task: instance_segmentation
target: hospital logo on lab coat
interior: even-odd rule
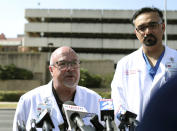
[[[134,70],[126,70],[125,73],[126,76],[133,75],[137,74],[137,72],[141,72],[140,71],[136,69]]]

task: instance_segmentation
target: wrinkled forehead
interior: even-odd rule
[[[58,53],[55,55],[53,60],[56,62],[57,61],[69,61],[78,60],[78,56],[77,55],[74,51],[70,50],[63,52],[62,51]]]

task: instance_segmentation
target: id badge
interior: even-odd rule
[[[44,103],[42,103],[38,104],[37,109],[37,119],[39,117],[42,112],[46,109],[51,113],[52,106],[52,102],[53,101],[49,100],[49,98],[45,98]]]
[[[173,58],[170,58],[171,62],[169,62],[165,64],[166,70],[166,77],[165,77],[167,81],[170,77],[171,78],[176,75],[174,74],[177,74],[177,63],[175,63]]]

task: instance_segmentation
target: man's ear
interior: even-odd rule
[[[138,30],[134,29],[134,32],[137,38],[137,31]]]
[[[162,25],[162,29],[165,33],[165,23],[163,23]]]
[[[134,29],[134,33],[136,34],[136,29]]]
[[[53,67],[51,66],[49,66],[49,70],[52,77],[53,75]]]

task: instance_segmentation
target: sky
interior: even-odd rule
[[[31,8],[30,9],[80,9],[112,9],[125,10],[129,9],[132,10],[138,9],[145,6],[153,6],[163,10],[167,9],[168,10],[177,10],[177,0],[0,0],[0,34],[4,33],[7,38],[16,38],[18,34],[24,34],[24,24],[27,23],[27,22],[24,15],[25,11],[25,9]]]

